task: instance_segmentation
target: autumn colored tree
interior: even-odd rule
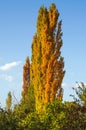
[[[24,66],[23,67],[23,80],[22,93],[22,99],[25,99],[28,94],[28,89],[30,82],[30,64],[29,57],[27,57],[26,60],[26,62]]]
[[[50,10],[46,10],[48,9],[42,6],[39,11],[37,22],[37,31],[33,38],[32,47],[32,52],[31,71],[31,85],[33,86],[34,90],[35,98],[36,110],[39,112],[45,109],[45,105],[50,102],[51,102],[56,99],[62,100],[63,93],[62,92],[62,88],[61,86],[62,82],[65,72],[63,69],[64,67],[64,63],[62,55],[61,57],[61,52],[60,50],[62,46],[62,31],[61,29],[62,21],[59,21],[59,13],[57,9],[56,8],[55,4],[52,4],[49,9]]]

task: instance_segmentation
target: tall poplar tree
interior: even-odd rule
[[[22,99],[24,99],[24,101],[28,94],[28,89],[30,82],[30,64],[29,57],[27,57],[26,60],[26,62],[24,66],[23,67],[23,80],[22,93]]]
[[[61,52],[60,50],[62,46],[62,31],[61,29],[62,21],[59,21],[59,13],[57,9],[56,8],[55,4],[52,4],[49,9],[50,10],[46,10],[48,9],[42,6],[39,11],[37,22],[37,31],[33,38],[32,47],[32,52],[31,71],[31,85],[32,85],[34,89],[35,101],[36,109],[39,113],[40,112],[45,110],[45,105],[50,102],[51,102],[56,99],[62,100],[62,95],[63,95],[61,86],[62,82],[65,72],[63,69],[64,69],[64,63],[62,55],[61,57]]]

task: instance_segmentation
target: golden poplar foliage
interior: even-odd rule
[[[26,100],[25,99],[25,97],[26,97],[28,93],[28,89],[30,82],[30,64],[28,56],[26,59],[26,62],[24,66],[23,67],[23,80],[22,93],[22,99]]]
[[[62,55],[61,57],[61,52],[60,50],[62,46],[62,41],[61,37],[62,35],[61,26],[62,22],[58,20],[59,16],[59,13],[57,9],[56,8],[55,4],[52,4],[48,11],[45,7],[41,7],[39,11],[37,22],[37,31],[33,38],[32,47],[32,52],[31,71],[31,85],[32,85],[34,89],[35,99],[36,110],[39,112],[43,111],[45,109],[45,105],[50,102],[58,98],[58,99],[62,101],[62,88],[61,86],[62,82],[65,72],[63,69],[64,67],[64,63]]]

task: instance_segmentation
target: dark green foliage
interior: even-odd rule
[[[78,104],[75,102],[67,102],[63,105],[65,105],[64,114],[65,112],[65,119],[63,123],[62,122],[63,125],[61,129],[62,130],[69,130],[67,129],[74,130],[72,129],[77,130],[85,130],[86,126],[86,107],[83,107]]]
[[[46,113],[42,114],[40,113],[39,115],[35,110],[33,111],[29,110],[28,104],[24,104],[24,103],[19,104],[14,107],[13,111],[6,112],[5,110],[1,109],[0,110],[0,130],[85,130],[86,128],[86,106],[82,106],[78,104],[75,102],[69,102],[61,103],[60,101],[56,100],[51,103],[49,103],[46,107]]]
[[[9,111],[8,113],[7,111],[0,108],[0,130],[17,130],[19,128],[17,124],[17,120],[14,114],[12,113],[14,112]]]

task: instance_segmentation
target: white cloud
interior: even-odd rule
[[[62,87],[66,87],[67,85],[67,83],[62,83]]]
[[[64,89],[68,89],[69,87],[69,89],[74,87],[74,84],[70,83],[63,82],[62,85],[62,86]]]
[[[3,79],[7,81],[12,82],[13,78],[11,75],[3,74],[1,76],[0,74],[0,79]]]
[[[21,62],[22,61],[18,61],[16,62],[15,60],[14,62],[8,63],[2,66],[0,66],[0,70],[4,70],[3,71],[11,69],[13,67],[18,66]]]

